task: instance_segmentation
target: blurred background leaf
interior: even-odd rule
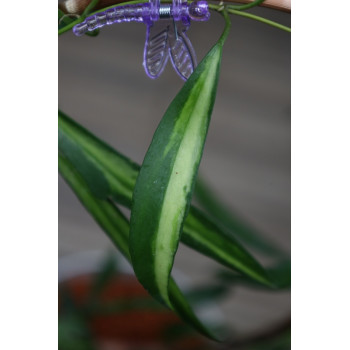
[[[243,243],[266,255],[277,257],[285,256],[286,253],[276,246],[270,241],[260,232],[241,218],[238,214],[227,208],[207,184],[205,183],[203,178],[199,178],[197,181],[194,195],[199,204],[218,226],[226,228],[232,235]]]
[[[217,275],[220,280],[229,284],[233,286],[239,286],[243,285],[250,288],[268,290],[285,290],[290,289],[291,285],[291,263],[288,259],[288,261],[280,261],[270,268],[266,268],[267,273],[271,281],[271,286],[264,285],[250,278],[246,275],[239,274],[228,270],[220,270]]]

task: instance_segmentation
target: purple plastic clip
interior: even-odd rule
[[[144,48],[143,65],[148,76],[153,79],[158,78],[163,71],[170,55],[173,67],[178,74],[183,80],[187,80],[192,73],[197,64],[195,53],[191,43],[186,34],[187,30],[189,29],[191,20],[196,21],[206,21],[210,19],[210,14],[207,1],[202,0],[193,2],[189,5],[185,0],[173,0],[172,4],[161,4],[159,0],[150,0],[149,3],[120,6],[115,7],[88,17],[82,22],[73,27],[73,31],[75,35],[80,36],[88,32],[107,25],[118,23],[134,21],[139,22],[144,22],[147,26],[145,47]]]

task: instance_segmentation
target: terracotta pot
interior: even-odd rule
[[[177,350],[212,349],[206,339],[196,333],[179,319],[176,314],[163,307],[154,301],[139,283],[133,275],[119,274],[114,277],[103,289],[95,300],[100,305],[104,305],[103,313],[96,310],[88,315],[86,319],[90,332],[98,345],[98,349],[108,350],[119,349],[149,349],[156,350],[166,349]],[[95,275],[89,274],[74,277],[59,284],[59,300],[62,301],[63,292],[68,293],[77,308],[81,308],[88,304],[88,298]],[[116,312],[108,312],[108,306],[117,304],[126,306]],[[133,303],[141,301],[141,306],[135,308]]]

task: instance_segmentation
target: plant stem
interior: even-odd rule
[[[252,2],[244,5],[231,5],[230,8],[241,11],[244,10],[249,9],[253,7],[257,6],[266,0],[256,0]]]
[[[220,43],[221,41],[221,45],[223,45],[227,37],[231,26],[231,22],[227,12],[226,7],[222,12],[225,22],[225,28],[219,40]]]
[[[233,14],[241,16],[255,20],[269,25],[274,27],[285,31],[290,33],[291,32],[291,28],[280,24],[278,23],[259,16],[251,14],[251,13],[244,12],[233,9],[232,9],[230,5],[228,8],[228,12],[231,14]]]

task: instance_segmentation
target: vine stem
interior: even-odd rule
[[[290,13],[291,11],[291,0],[265,0],[261,2],[263,3],[257,4],[260,6],[265,7],[276,10]],[[240,5],[243,6],[249,6],[254,2],[257,0],[227,0],[225,1],[232,2],[245,4],[247,5]]]
[[[244,12],[233,9],[230,9],[230,7],[228,7],[228,12],[233,14],[241,16],[255,20],[269,25],[274,27],[285,31],[291,33],[291,28],[278,23],[267,19],[266,18],[251,14],[251,13]]]
[[[291,29],[288,27],[278,23],[256,15],[238,10],[231,6],[227,6],[227,12],[231,14],[237,15],[252,19],[266,24],[285,31],[290,33]],[[83,21],[86,17],[86,15],[82,15],[82,16],[68,25],[58,31],[58,35],[60,35],[67,31],[71,29],[77,24]],[[120,5],[133,4],[144,3],[149,0],[134,0],[132,1],[120,3]],[[219,10],[220,6],[219,5],[209,4],[209,8],[216,11],[220,12]],[[115,7],[115,4],[105,8],[91,13],[88,15],[92,15],[99,12],[107,10],[107,9]],[[169,0],[167,0],[163,2],[172,2]]]
[[[256,15],[238,10],[235,9],[230,6],[227,6],[227,9],[228,13],[236,15],[241,16],[254,20],[261,22],[274,27],[285,31],[291,33],[291,28],[278,23]],[[209,8],[218,11],[219,7],[221,6],[209,4]]]
[[[253,7],[257,6],[264,2],[266,0],[255,0],[247,4],[243,5],[231,6],[233,5],[229,6],[233,9],[241,11],[244,10],[249,9]]]
[[[231,22],[227,11],[225,7],[222,12],[223,18],[224,16],[225,24],[225,28],[219,40],[222,46],[223,45],[229,33],[231,26]]]

